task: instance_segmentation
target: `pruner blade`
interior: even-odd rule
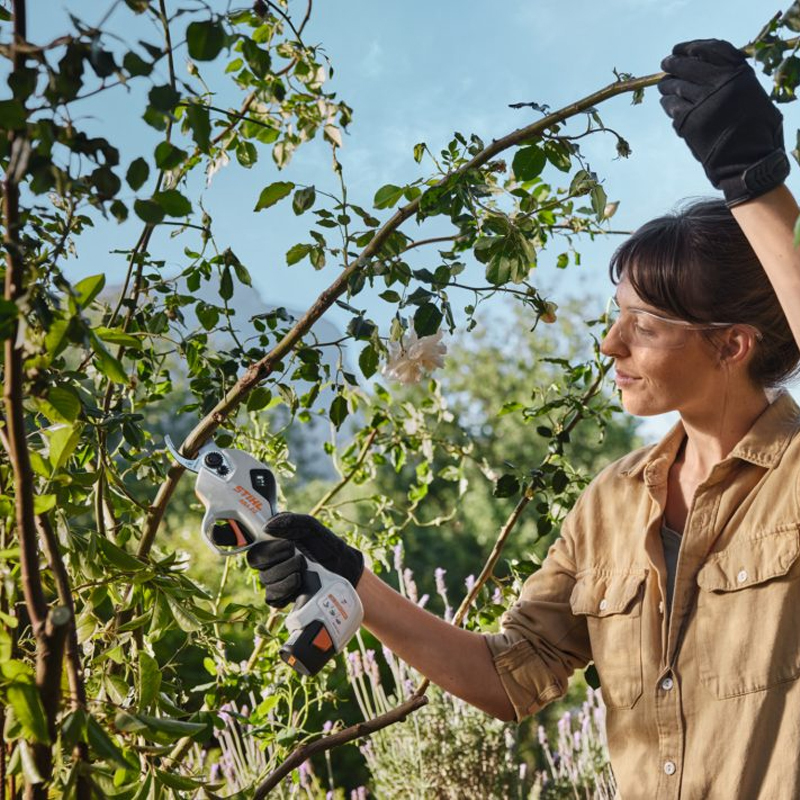
[[[188,459],[182,455],[180,453],[169,435],[165,435],[165,441],[166,445],[173,459],[179,464],[188,470],[197,473],[200,469],[200,455],[193,459]]]

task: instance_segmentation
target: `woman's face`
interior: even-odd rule
[[[674,337],[666,337],[667,347],[659,347],[657,337],[654,344],[646,337],[651,336],[650,323],[659,326],[659,321],[635,311],[648,311],[663,317],[665,313],[641,301],[626,277],[617,285],[616,298],[622,316],[611,328],[601,345],[601,352],[614,359],[616,384],[621,393],[623,408],[636,416],[648,416],[674,411],[684,414],[708,413],[718,406],[719,399],[725,392],[726,371],[719,368],[720,360],[718,351],[710,344],[701,331],[672,326],[678,337],[677,346]]]

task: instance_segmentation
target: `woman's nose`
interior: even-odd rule
[[[627,346],[620,334],[619,324],[616,321],[607,332],[600,345],[600,351],[605,355],[611,357],[616,357],[627,354],[628,350]]]

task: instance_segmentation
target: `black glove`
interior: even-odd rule
[[[694,156],[701,162],[711,183],[724,192],[726,203],[731,207],[765,193],[782,184],[790,172],[789,162],[784,149],[781,114],[762,87],[743,53],[726,41],[710,39],[676,44],[672,54],[663,60],[661,66],[668,75],[660,80],[658,88],[662,95],[661,105],[673,121],[673,128],[686,142]]]
[[[283,512],[271,518],[265,531],[276,540],[257,543],[247,551],[247,558],[250,566],[259,570],[267,604],[280,608],[295,600],[302,592],[303,582],[306,566],[305,556],[320,564],[327,569],[343,577],[356,587],[364,568],[364,559],[361,552],[349,546],[312,516]]]

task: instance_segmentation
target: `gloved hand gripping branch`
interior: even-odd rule
[[[724,192],[727,205],[732,207],[766,193],[784,182],[790,170],[783,139],[782,116],[762,87],[743,53],[726,41],[707,39],[678,44],[662,62],[661,67],[667,74],[658,84],[662,106],[673,121],[673,128],[686,142],[694,156],[700,161],[712,185]]]

